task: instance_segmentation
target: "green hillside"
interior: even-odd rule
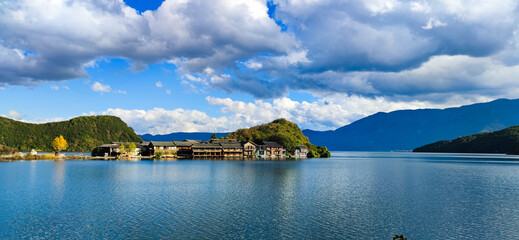
[[[0,155],[9,154],[13,154],[17,152],[16,149],[6,146],[0,145]]]
[[[270,123],[256,126],[246,129],[239,129],[235,132],[228,134],[227,138],[236,139],[240,141],[250,141],[260,145],[264,141],[272,141],[277,142],[285,146],[288,151],[292,151],[299,145],[305,145],[309,150],[311,157],[329,157],[330,153],[326,147],[316,146],[310,143],[309,139],[302,132],[296,124],[284,119],[278,119]]]
[[[18,149],[22,151],[28,151],[32,149],[43,151],[52,151],[52,142],[55,137],[61,135],[67,140],[69,147],[66,151],[90,151],[98,145],[114,141],[128,142],[137,141],[143,141],[140,137],[118,117],[110,116],[87,116],[83,117],[77,117],[66,121],[41,124],[31,124],[0,117],[0,144]]]
[[[453,140],[446,140],[433,143],[414,149],[413,152],[435,152],[458,153],[514,153],[514,151],[519,145],[519,126],[513,126],[499,131],[483,133],[461,137]]]

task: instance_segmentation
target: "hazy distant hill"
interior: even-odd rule
[[[192,133],[182,132],[175,132],[177,133],[173,133],[162,135],[154,135],[148,134],[140,135],[141,138],[146,141],[171,141],[176,140],[181,141],[186,139],[206,141],[210,139],[213,133],[205,132],[196,132]],[[227,136],[229,134],[227,133],[216,133],[216,134],[218,138]]]
[[[0,144],[18,149],[24,151],[28,151],[32,149],[52,151],[52,141],[56,136],[63,135],[68,143],[69,147],[66,151],[90,151],[98,145],[115,141],[128,142],[133,141],[138,142],[143,140],[134,132],[134,130],[126,125],[120,118],[112,116],[87,116],[83,117],[77,117],[66,121],[41,124],[34,124],[17,121],[8,118],[0,117]]]
[[[348,150],[352,151],[359,150],[367,151],[410,150],[429,143],[447,139],[452,139],[462,136],[484,132],[493,131],[516,125],[519,125],[519,100],[500,99],[495,101],[464,106],[458,108],[438,109],[403,110],[386,113],[378,113],[359,120],[350,124],[332,131],[318,131],[306,130],[302,131],[309,138],[312,143],[326,146],[331,150]]]
[[[519,144],[519,126],[514,126],[499,131],[483,133],[461,137],[453,140],[445,140],[433,143],[414,149],[413,152],[437,152],[460,153],[517,153],[517,147]]]

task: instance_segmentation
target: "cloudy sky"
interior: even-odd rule
[[[85,115],[107,114],[119,116],[139,133],[159,134],[182,131],[231,131],[284,117],[296,122],[304,129],[326,130],[337,128],[374,113],[405,109],[450,107],[502,98],[519,98],[519,27],[518,0],[445,0],[427,1],[381,0],[272,0],[147,0],[0,0],[0,115],[31,122],[45,122]]]

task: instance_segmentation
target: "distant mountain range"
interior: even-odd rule
[[[387,113],[377,113],[332,131],[320,131],[304,130],[303,132],[310,140],[314,144],[327,146],[331,150],[368,151],[411,150],[429,143],[447,139],[454,139],[460,136],[464,136],[473,134],[498,130],[519,124],[519,100],[501,99],[486,103],[481,103],[454,108],[440,109],[402,110]]]
[[[435,152],[458,153],[500,153],[519,154],[519,126],[513,126],[502,130],[471,135],[457,138],[453,140],[446,140],[440,141],[423,146],[413,150],[415,152]]]

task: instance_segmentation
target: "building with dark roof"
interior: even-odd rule
[[[294,157],[297,158],[307,158],[308,152],[308,148],[306,146],[302,145],[297,145],[294,151]]]
[[[247,158],[255,158],[256,156],[256,152],[257,146],[255,143],[248,141],[243,141],[245,142],[241,142],[241,144],[243,147],[243,156]]]
[[[269,158],[285,158],[286,156],[286,148],[282,145],[276,142],[266,141],[262,142],[264,143],[266,150],[266,157]]]
[[[177,157],[177,148],[174,142],[160,141],[151,141],[148,145],[151,151],[150,153],[152,157],[155,153],[160,152],[162,152],[162,156],[166,158],[173,158]]]
[[[99,146],[92,152],[92,156],[97,157],[114,157],[119,155],[120,151],[120,144],[118,143],[111,143],[109,144],[103,144]]]
[[[219,158],[223,156],[222,153],[222,148],[223,147],[218,144],[206,143],[196,143],[192,145],[192,157],[195,158]]]
[[[243,158],[243,147],[240,142],[236,142],[238,141],[234,142],[222,143],[218,144],[222,147],[223,156],[227,158]]]

